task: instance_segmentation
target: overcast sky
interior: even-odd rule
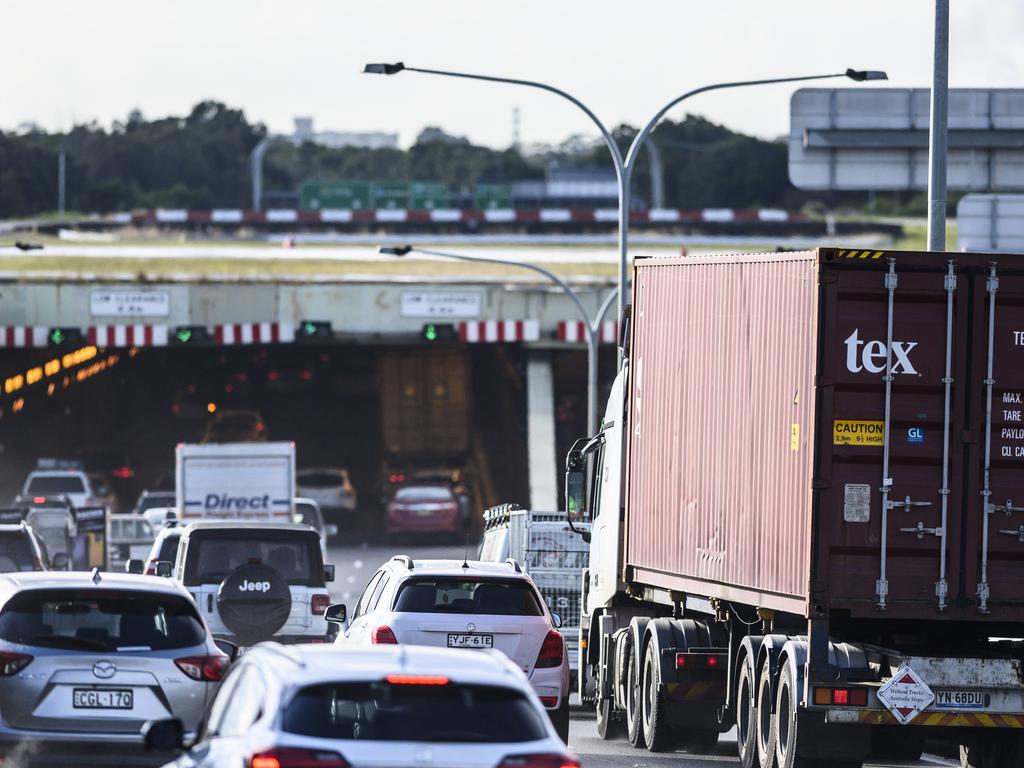
[[[106,125],[137,107],[148,117],[186,113],[195,102],[210,97],[244,109],[249,119],[266,123],[272,130],[291,133],[294,115],[313,115],[318,129],[397,131],[407,144],[423,126],[433,124],[493,147],[511,144],[513,107],[519,107],[524,142],[557,142],[574,133],[593,133],[582,114],[556,97],[509,86],[474,83],[407,73],[389,78],[360,74],[364,62],[402,60],[408,64],[545,80],[576,94],[608,124],[645,122],[662,104],[685,90],[717,81],[840,71],[847,67],[887,69],[894,87],[928,87],[931,76],[933,0],[735,0],[699,1],[463,0],[292,0],[4,0],[0,14],[6,33],[0,51],[0,129],[32,120],[51,130],[95,119]],[[1024,87],[1024,2],[1020,0],[956,0],[952,3],[950,80],[952,87]],[[769,137],[787,132],[790,85],[698,96],[687,109],[746,132]]]

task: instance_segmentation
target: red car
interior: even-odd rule
[[[386,532],[389,536],[408,533],[432,533],[447,534],[458,540],[461,528],[459,505],[451,489],[445,486],[405,486],[397,490],[387,505],[386,524]]]

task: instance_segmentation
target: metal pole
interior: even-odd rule
[[[597,334],[588,314],[577,293],[556,274],[540,266],[527,262],[507,260],[417,248],[411,248],[409,252],[470,262],[489,263],[517,267],[530,270],[542,275],[559,287],[573,303],[585,327],[588,358],[588,385],[587,399],[588,409],[587,422],[589,436],[597,433],[597,395],[598,383],[597,379],[598,367],[597,355],[598,351]]]
[[[61,216],[65,213],[66,207],[66,150],[62,147],[59,152],[58,157],[58,212]]]
[[[251,191],[252,199],[251,206],[254,211],[262,210],[263,179],[263,159],[269,144],[273,141],[273,137],[265,136],[253,149],[250,156],[250,164],[252,193]]]
[[[928,251],[944,251],[946,247],[947,163],[948,131],[948,68],[949,46],[949,0],[935,0],[934,63],[930,107],[929,170],[928,189],[929,210]]]

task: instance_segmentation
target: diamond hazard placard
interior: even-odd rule
[[[877,698],[893,715],[900,724],[904,725],[910,722],[934,701],[934,694],[927,684],[908,666],[902,666],[893,677],[880,687],[877,693]]]

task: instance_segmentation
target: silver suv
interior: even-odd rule
[[[246,647],[272,638],[280,642],[311,642],[332,640],[336,631],[325,621],[324,614],[330,600],[325,583],[334,579],[334,568],[323,563],[319,533],[306,525],[264,522],[211,521],[191,523],[182,530],[173,577],[191,593],[201,613],[215,635]]]
[[[218,648],[186,591],[171,580],[123,574],[103,574],[43,572],[0,575],[0,751],[5,765],[82,765],[119,759],[125,765],[144,765],[153,758],[142,752],[141,725],[152,718],[180,718],[186,731],[195,731],[214,689],[230,665],[230,658]]]

